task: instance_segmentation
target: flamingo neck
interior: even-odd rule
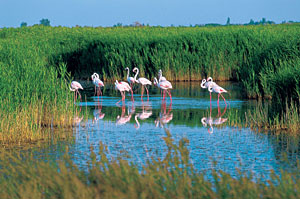
[[[136,73],[134,77],[135,81],[137,81],[137,75],[139,74],[139,70],[140,69],[136,68]]]
[[[135,115],[135,120],[137,125],[135,125],[135,127],[137,130],[140,126],[140,124],[137,118],[137,115]]]
[[[75,89],[73,89],[70,87],[69,87],[71,91],[75,91]]]
[[[129,77],[129,68],[126,68],[127,72],[127,80]]]

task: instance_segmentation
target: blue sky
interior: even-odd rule
[[[112,26],[118,23],[125,25],[129,25],[137,21],[141,23],[152,25],[170,26],[172,24],[176,26],[181,25],[190,25],[212,23],[216,23],[225,24],[229,16],[232,23],[248,23],[252,18],[255,22],[261,20],[263,17],[276,23],[280,23],[285,20],[300,21],[300,0],[22,0],[0,0],[0,28],[5,27],[19,27],[21,22],[25,22],[29,25],[38,24],[42,18],[49,19],[52,26],[66,26],[70,27],[78,25],[83,26]]]

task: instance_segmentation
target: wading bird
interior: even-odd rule
[[[222,95],[220,96],[224,99],[225,105],[225,109],[227,106],[227,104],[225,99],[222,94],[223,93],[227,93],[227,91],[223,88],[216,84],[214,86],[210,85],[209,84],[208,90],[210,93],[213,92],[218,93],[218,99],[217,103],[219,108],[219,96]]]
[[[76,81],[72,81],[71,84],[70,90],[74,92],[75,92],[74,95],[74,103],[77,99],[77,93],[78,93],[80,97],[80,102],[81,100],[81,96],[78,90],[81,89],[83,90],[83,88],[81,84],[80,83]]]
[[[149,92],[146,86],[148,85],[152,85],[152,82],[149,80],[145,78],[141,77],[138,79],[136,79],[138,74],[139,74],[139,70],[136,66],[133,70],[134,73],[136,73],[134,77],[135,82],[136,82],[142,85],[141,96],[141,100],[143,100],[143,97],[144,87],[146,88],[148,100],[149,100]]]
[[[158,82],[155,76],[154,81],[154,85],[155,85],[159,88],[163,90],[164,90],[163,93],[163,100],[165,100],[165,93],[167,92],[170,98],[172,104],[172,98],[170,89],[172,89],[172,84],[168,81],[167,80]]]
[[[118,82],[118,80],[116,80],[115,85],[115,89],[120,91],[122,98],[121,100],[116,103],[117,104],[122,100],[124,103],[125,101],[125,91],[129,92],[131,89],[131,88],[127,82],[122,82],[124,81]]]
[[[104,83],[99,79],[99,75],[96,73],[95,73],[91,76],[94,86],[95,84],[95,94],[93,95],[96,95],[96,92],[98,97],[100,92],[101,96],[102,96],[101,86],[102,87],[104,87]]]
[[[214,80],[210,77],[208,77],[207,80],[205,79],[202,80],[201,87],[203,88],[207,88],[208,90],[209,86],[213,86],[218,85],[214,82],[212,81]],[[211,91],[210,93],[210,105],[211,103]]]
[[[166,79],[163,75],[162,77],[162,71],[163,70],[159,69],[158,75],[158,79],[159,83],[161,81],[166,81]]]
[[[126,67],[125,70],[127,70],[127,80],[131,88],[132,101],[134,101],[133,92],[133,88],[132,90],[133,87],[134,82],[135,84],[135,79],[133,77],[129,77],[129,75],[130,71],[128,67]]]

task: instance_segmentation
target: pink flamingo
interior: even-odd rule
[[[129,77],[129,72],[130,74],[129,70],[130,71],[128,67],[126,67],[125,70],[127,70],[127,80],[131,88],[131,92],[132,98],[131,98],[134,103],[133,91],[132,87],[133,89],[133,84],[135,83],[135,79],[133,77]]]
[[[99,75],[96,73],[95,73],[91,76],[94,86],[95,84],[95,92],[94,96],[96,93],[96,87],[97,89],[97,94],[99,97],[99,93],[100,93],[102,97],[101,87],[104,87],[104,83],[99,79]]]
[[[220,96],[224,99],[225,105],[225,109],[227,106],[227,104],[225,99],[222,94],[223,93],[227,93],[227,91],[223,88],[216,84],[214,86],[210,85],[209,84],[208,90],[210,93],[213,92],[218,93],[218,99],[217,103],[219,108],[219,96],[222,95]]]
[[[124,81],[118,82],[118,80],[116,80],[115,85],[115,89],[120,91],[121,95],[122,95],[122,99],[115,104],[117,104],[122,100],[124,103],[125,99],[125,91],[129,92],[131,89],[131,88],[127,82],[122,82]]]
[[[164,90],[163,100],[165,100],[165,92],[167,92],[170,98],[172,104],[172,100],[171,91],[167,91],[171,89],[172,89],[172,84],[168,81],[167,80],[158,82],[155,76],[154,81],[154,85],[155,85],[159,88],[163,90]]]
[[[84,90],[83,89],[82,85],[78,82],[76,81],[72,81],[71,84],[70,90],[76,93],[73,94],[75,95],[74,99],[74,103],[77,99],[77,93],[78,93],[80,97],[80,102],[81,100],[81,96],[78,90],[80,89]]]
[[[166,81],[167,79],[163,76],[162,75],[162,71],[163,70],[159,69],[158,76],[159,80],[158,78],[159,83],[161,81]]]
[[[146,86],[147,85],[152,85],[152,82],[149,80],[145,78],[141,77],[138,79],[136,79],[139,72],[139,70],[136,66],[133,70],[133,72],[135,72],[136,73],[134,77],[135,81],[136,82],[142,85],[141,98],[142,101],[143,99],[143,95],[144,89],[143,91],[144,86],[146,88],[148,100],[149,100],[149,92]]]
[[[205,79],[202,80],[201,87],[203,88],[207,88],[208,90],[209,86],[213,86],[212,87],[216,85],[217,85],[214,81],[213,83],[213,79],[210,77],[208,77],[207,80]],[[211,104],[211,91],[210,93],[210,106]]]

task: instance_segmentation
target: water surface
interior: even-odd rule
[[[82,169],[86,169],[92,146],[97,155],[100,141],[109,148],[109,157],[117,157],[126,151],[127,159],[139,165],[143,165],[150,156],[163,158],[166,153],[167,149],[163,139],[166,135],[165,129],[169,130],[176,142],[183,138],[187,138],[189,142],[188,148],[192,162],[199,171],[209,171],[213,169],[220,169],[233,175],[237,175],[236,168],[245,171],[251,171],[257,176],[263,175],[268,177],[272,170],[279,174],[281,168],[288,169],[293,169],[299,156],[299,139],[291,138],[287,136],[255,131],[248,128],[231,126],[238,119],[244,122],[248,110],[256,107],[256,101],[245,99],[239,85],[231,83],[220,83],[229,93],[224,95],[227,101],[227,107],[221,97],[219,107],[217,103],[217,94],[213,94],[211,103],[209,92],[200,88],[200,82],[178,83],[173,83],[172,98],[172,104],[169,99],[162,101],[161,94],[157,88],[153,87],[149,88],[150,96],[148,101],[146,97],[141,100],[139,87],[135,87],[134,102],[130,100],[130,94],[126,95],[125,103],[117,103],[121,98],[121,94],[114,90],[113,85],[106,84],[102,97],[94,96],[91,81],[84,84],[91,86],[82,93],[84,101],[78,104],[80,108],[78,112],[74,117],[75,128],[73,134],[74,138],[70,141],[61,141],[42,147],[34,147],[29,150],[24,150],[20,153],[34,152],[37,158],[49,157],[54,160],[62,158],[64,153],[69,153],[76,164]],[[282,153],[286,153],[290,164],[282,160]]]

